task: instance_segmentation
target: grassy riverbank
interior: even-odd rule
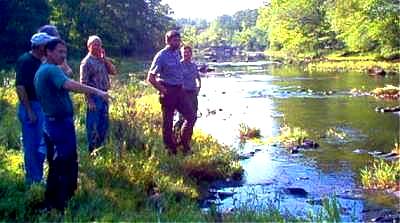
[[[399,73],[400,71],[400,60],[386,60],[379,58],[377,54],[370,53],[368,54],[362,54],[346,55],[342,52],[338,52],[328,53],[323,56],[317,57],[313,54],[302,54],[294,55],[290,54],[280,51],[266,51],[265,53],[273,59],[280,60],[286,64],[299,64],[303,65],[306,70],[313,71],[341,72],[350,71],[365,72],[369,69],[373,67],[382,67],[385,71]]]
[[[369,166],[367,166],[361,170],[361,181],[363,186],[367,189],[388,189],[392,191],[400,191],[400,162],[396,161],[374,160],[373,159],[373,163]],[[400,154],[400,145],[398,139],[392,150],[392,154]]]
[[[114,99],[111,104],[110,111],[111,126],[108,144],[99,150],[94,158],[86,152],[86,144],[84,124],[84,112],[85,108],[82,95],[74,95],[75,118],[79,147],[79,187],[64,216],[57,213],[46,214],[38,211],[43,198],[44,187],[40,184],[30,188],[24,186],[23,156],[19,139],[20,130],[16,115],[17,98],[14,89],[10,87],[0,88],[0,127],[0,176],[2,180],[0,184],[0,221],[121,221],[128,220],[151,221],[180,221],[184,219],[190,221],[207,221],[208,215],[201,212],[197,204],[197,199],[201,198],[203,189],[213,180],[222,180],[233,177],[241,178],[243,171],[237,160],[237,155],[230,149],[217,143],[212,137],[197,130],[194,134],[193,156],[185,156],[181,154],[171,157],[166,152],[163,145],[161,135],[161,120],[158,96],[148,87],[134,83],[126,86],[118,85],[113,93]]]
[[[199,208],[198,201],[204,194],[204,190],[212,180],[223,179],[238,179],[243,175],[243,170],[239,163],[237,154],[227,147],[220,144],[211,136],[196,130],[194,134],[193,155],[187,156],[180,155],[169,157],[163,147],[161,135],[161,112],[156,92],[136,79],[137,74],[129,76],[130,69],[124,67],[121,77],[123,85],[119,80],[115,80],[112,94],[114,98],[110,108],[110,133],[108,143],[98,151],[96,156],[89,156],[86,150],[85,127],[85,107],[82,95],[74,95],[75,119],[79,148],[79,186],[64,215],[56,212],[46,213],[40,211],[40,205],[44,199],[44,185],[37,185],[28,188],[24,184],[23,159],[19,137],[20,129],[16,114],[17,98],[12,83],[8,86],[0,88],[0,178],[0,221],[118,221],[192,221],[211,222],[220,221],[233,222],[254,221],[265,222],[297,221],[295,217],[280,214],[277,208],[270,206],[262,208],[256,207],[239,208],[232,213],[222,214],[216,213],[214,207],[205,213]],[[310,221],[336,218],[328,204],[325,211],[298,221]]]

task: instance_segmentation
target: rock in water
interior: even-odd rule
[[[294,187],[290,188],[285,188],[284,191],[285,193],[296,196],[303,197],[307,197],[308,193],[309,192],[306,192],[303,188],[299,188]]]

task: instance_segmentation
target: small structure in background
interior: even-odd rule
[[[237,57],[241,55],[241,50],[239,47],[235,47],[223,45],[221,46],[217,46],[209,47],[203,50],[202,50],[201,54],[203,54],[203,58],[207,61],[212,62],[219,62],[230,61],[233,57]]]

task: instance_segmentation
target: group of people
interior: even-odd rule
[[[68,201],[73,195],[77,187],[78,169],[77,143],[73,115],[73,105],[69,93],[71,91],[85,94],[87,105],[86,124],[88,151],[91,152],[104,145],[109,124],[108,112],[110,95],[106,92],[110,89],[110,76],[117,73],[115,67],[106,56],[100,37],[94,35],[89,37],[87,41],[88,54],[82,59],[80,66],[80,82],[73,80],[71,76],[73,72],[66,60],[67,54],[66,43],[61,39],[56,27],[51,25],[44,25],[31,38],[31,50],[20,56],[16,65],[16,87],[19,100],[18,117],[21,123],[25,170],[26,174],[25,178],[27,185],[43,182],[43,166],[46,158],[49,166],[49,170],[46,183],[45,202],[46,208],[64,210]],[[159,92],[163,121],[163,140],[168,152],[174,156],[180,147],[183,154],[191,153],[191,139],[197,116],[197,96],[201,86],[200,76],[196,64],[192,62],[192,49],[189,45],[181,47],[181,41],[179,32],[172,30],[165,34],[166,47],[159,51],[154,58],[147,79]],[[175,111],[179,112],[181,116],[176,126],[181,130],[178,138],[174,133],[173,124]]]
[[[47,156],[49,170],[46,184],[45,201],[46,207],[62,210],[66,207],[67,202],[72,196],[77,187],[78,168],[76,135],[73,117],[73,105],[68,91],[85,93],[87,102],[86,124],[89,152],[100,146],[104,143],[108,125],[108,102],[110,97],[107,91],[110,87],[109,75],[116,74],[115,68],[105,55],[101,40],[98,36],[90,36],[87,42],[88,54],[82,61],[80,67],[80,82],[75,81],[71,78],[72,70],[66,61],[67,53],[66,43],[61,39],[56,27],[51,25],[44,25],[31,38],[31,50],[20,56],[16,64],[16,88],[19,100],[18,117],[21,123],[25,170],[25,179],[27,184],[39,183],[43,181],[43,165]]]

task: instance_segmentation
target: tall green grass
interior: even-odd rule
[[[299,127],[290,127],[286,125],[282,127],[281,126],[280,133],[278,136],[268,138],[267,141],[269,143],[278,143],[287,148],[288,148],[301,145],[304,141],[309,135],[305,130]]]
[[[59,213],[40,213],[40,206],[44,198],[44,189],[42,185],[37,185],[33,187],[26,187],[24,183],[23,156],[19,140],[20,130],[16,115],[17,98],[15,91],[12,87],[0,88],[0,124],[0,163],[1,167],[0,174],[1,179],[0,188],[0,221],[125,221],[129,220],[148,221],[181,221],[186,218],[190,221],[205,221],[204,216],[197,206],[196,202],[201,196],[200,187],[214,180],[221,180],[234,176],[241,176],[243,172],[234,152],[227,147],[219,144],[210,136],[196,130],[193,137],[193,155],[187,157],[180,154],[170,157],[164,148],[161,135],[161,111],[157,96],[151,88],[135,83],[134,84],[117,86],[112,93],[114,97],[110,107],[110,117],[111,125],[107,144],[98,151],[96,156],[91,156],[87,153],[84,124],[85,110],[84,99],[82,95],[73,95],[75,113],[75,122],[78,135],[79,149],[79,187],[64,216]]]
[[[400,173],[400,162],[395,162],[389,163],[383,160],[374,160],[371,166],[367,166],[363,169],[362,169],[360,173],[361,177],[361,182],[364,187],[368,189],[385,189],[389,188],[394,189],[399,189]]]
[[[117,85],[111,93],[113,97],[110,108],[110,129],[107,144],[98,150],[96,156],[90,156],[87,151],[84,126],[85,108],[84,97],[80,95],[73,95],[79,152],[79,181],[77,190],[64,214],[55,211],[45,212],[40,209],[44,199],[44,186],[40,184],[29,187],[24,184],[23,156],[19,140],[20,128],[16,116],[17,97],[14,88],[9,86],[0,88],[0,222],[57,222],[61,221],[76,222],[100,221],[102,222],[119,221],[156,222],[214,222],[218,220],[229,222],[254,221],[284,221],[295,218],[282,215],[274,207],[261,210],[239,209],[231,215],[214,214],[200,210],[197,203],[208,183],[214,180],[231,178],[240,179],[243,175],[243,169],[237,159],[237,154],[227,147],[220,144],[211,136],[196,130],[193,136],[193,155],[185,156],[180,153],[176,156],[169,156],[164,148],[161,135],[161,113],[157,95],[152,89],[135,81],[127,85]]]

